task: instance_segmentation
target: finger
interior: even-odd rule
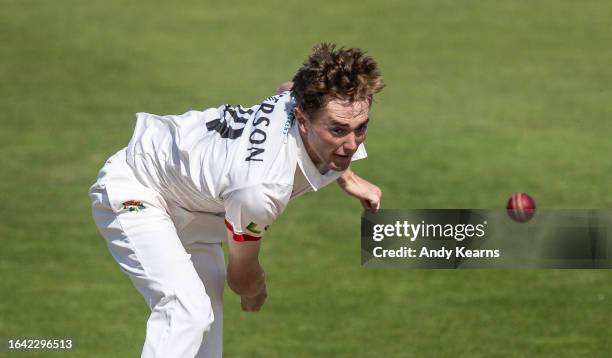
[[[243,299],[245,298],[241,299],[241,307],[243,311],[248,312],[258,312],[261,308],[264,305],[262,304],[266,301],[260,301],[249,299]]]
[[[260,305],[256,306],[248,306],[244,308],[243,307],[243,311],[248,312],[256,312],[260,311],[260,310],[262,306]]]
[[[253,312],[257,310],[257,308],[250,304],[245,304],[247,305],[242,305],[242,310],[246,312]]]
[[[241,298],[241,309],[246,312],[249,312],[250,310],[250,303],[245,298]]]
[[[282,92],[291,90],[293,86],[293,82],[289,81],[285,82],[283,82],[277,89],[277,94],[281,94]]]
[[[382,193],[378,187],[375,193],[375,200],[372,201],[372,206],[374,211],[378,211],[380,209]]]
[[[380,207],[380,200],[366,199],[361,200],[361,201],[363,208],[367,210],[378,211]]]
[[[366,199],[362,199],[361,202],[363,208],[367,210],[372,210],[373,208],[373,204],[370,200]]]
[[[362,199],[361,198],[360,202],[363,208],[367,210],[369,209],[369,204],[368,200]]]

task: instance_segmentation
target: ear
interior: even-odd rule
[[[306,118],[304,113],[302,109],[297,106],[295,107],[294,108],[294,115],[298,122],[298,128],[302,134],[306,134],[308,131],[310,123]]]

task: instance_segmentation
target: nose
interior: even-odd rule
[[[344,147],[345,151],[352,152],[356,151],[358,146],[357,140],[356,136],[354,132],[351,132],[348,136],[347,134],[346,140],[344,144]]]

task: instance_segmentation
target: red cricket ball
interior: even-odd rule
[[[535,202],[532,197],[525,193],[521,192],[517,192],[512,194],[507,203],[506,207],[508,214],[514,221],[521,222],[527,222],[534,216],[536,207]]]

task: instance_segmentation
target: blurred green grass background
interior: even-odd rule
[[[183,1],[178,3],[146,1],[0,0],[0,201],[0,271],[2,295],[0,302],[0,336],[74,336],[77,349],[70,353],[24,353],[19,356],[121,357],[139,356],[148,311],[142,299],[114,263],[92,221],[86,192],[106,158],[129,142],[137,111],[172,114],[229,103],[254,104],[271,94],[280,82],[290,79],[315,44],[324,41],[365,48],[377,59],[388,87],[375,100],[367,145],[370,159],[356,163],[354,170],[384,190],[384,208],[500,208],[513,191],[527,191],[544,208],[612,208],[610,181],[612,173],[612,33],[608,24],[612,6],[609,1],[362,1]],[[262,258],[269,277],[269,300],[260,314],[240,313],[238,299],[226,290],[225,355],[229,357],[436,357],[611,356],[612,274],[604,270],[477,270],[471,271],[365,270],[360,267],[359,234],[360,206],[333,185],[290,204],[264,240]]]

